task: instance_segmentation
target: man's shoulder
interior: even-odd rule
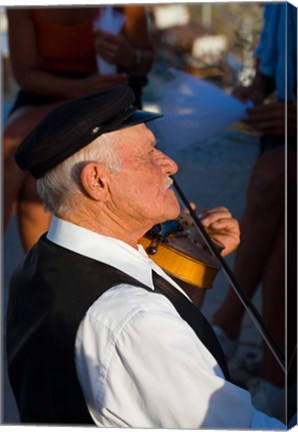
[[[135,319],[146,319],[146,315],[172,314],[177,315],[175,308],[166,297],[153,291],[136,286],[122,283],[108,290],[92,304],[87,313],[88,317],[94,325],[101,324],[113,331],[115,331]]]

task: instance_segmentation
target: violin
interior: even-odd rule
[[[187,199],[174,178],[173,185],[177,193],[185,207],[186,211],[180,213],[177,219],[157,225],[147,232],[143,238],[139,241],[153,261],[173,277],[181,285],[185,288],[199,287],[204,289],[212,287],[213,281],[218,271],[222,269],[231,286],[235,292],[253,321],[257,329],[279,364],[285,373],[285,358],[284,354],[268,330],[259,313],[251,301],[240,288],[231,270],[224,259],[221,254],[222,247],[212,240]]]
[[[187,212],[182,211],[177,219],[164,222],[164,223],[156,225],[147,232],[143,238],[139,241],[142,245],[151,259],[173,278],[195,287],[203,289],[208,289],[212,287],[215,278],[221,266],[217,259],[212,256],[195,227],[191,218]]]

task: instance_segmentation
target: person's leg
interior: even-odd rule
[[[264,321],[270,331],[270,333],[282,351],[285,352],[285,285],[285,246],[284,223],[284,218],[282,217],[280,222],[280,226],[276,233],[275,241],[263,272],[262,284],[263,292],[263,303],[262,308]],[[261,378],[266,380],[279,387],[285,386],[285,377],[284,372],[266,344],[264,344],[263,354],[259,374]]]
[[[16,209],[18,210],[18,219],[20,230],[21,239],[25,250],[28,250],[45,230],[49,223],[49,215],[43,211],[43,207],[35,191],[35,181],[29,174],[20,170],[15,162],[14,155],[17,147],[45,115],[51,111],[58,103],[37,107],[30,106],[18,109],[10,117],[4,132],[3,145],[4,156],[3,168],[4,172],[3,193],[4,198],[3,227],[5,231]]]
[[[262,278],[262,274],[272,247],[275,237],[284,203],[282,198],[284,189],[284,146],[280,146],[273,150],[267,152],[258,159],[255,165],[251,178],[248,190],[246,208],[242,219],[240,228],[241,232],[241,242],[235,256],[234,275],[240,287],[248,298],[251,299],[255,292]],[[245,310],[232,288],[230,288],[226,298],[213,317],[213,324],[221,328],[231,340],[235,340],[239,335],[241,327],[241,323]]]
[[[272,337],[283,352],[285,352],[285,265],[285,251],[284,218],[282,214],[279,230],[275,232],[275,241],[272,247],[263,272],[262,284],[263,308],[263,320]],[[246,384],[251,393],[254,406],[260,410],[285,422],[285,409],[286,405],[285,396],[285,384],[286,376],[281,366],[273,354],[270,348],[264,340],[263,342],[263,349],[261,362],[259,366],[258,375],[249,380]]]
[[[29,250],[38,240],[42,234],[48,230],[51,218],[50,213],[45,212],[41,201],[36,190],[36,181],[32,176],[28,176],[25,181],[21,192],[17,207],[17,214],[19,231],[22,244],[25,251]]]
[[[287,193],[286,234],[286,251],[287,257],[286,262],[287,286],[286,309],[286,330],[287,352],[287,412],[288,420],[295,420],[297,425],[297,195],[297,135],[292,143],[291,148],[288,144],[287,153]],[[291,427],[288,423],[288,429]]]
[[[27,108],[22,108],[13,113],[9,119],[4,131],[3,140],[3,230],[5,231],[16,209],[17,201],[19,193],[28,174],[20,170],[15,162],[14,155],[17,147],[25,136],[31,131],[35,124],[28,114]]]

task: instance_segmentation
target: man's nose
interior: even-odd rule
[[[162,163],[163,167],[168,175],[172,175],[176,173],[177,173],[178,169],[179,169],[177,163],[172,159],[170,157],[163,153]]]

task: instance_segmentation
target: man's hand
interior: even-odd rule
[[[217,242],[223,246],[223,250],[221,252],[221,256],[226,256],[237,248],[240,242],[240,233],[239,224],[237,220],[233,218],[231,214],[227,208],[223,207],[219,207],[212,209],[208,210],[204,210],[199,216],[199,217],[207,232],[215,242]]]

